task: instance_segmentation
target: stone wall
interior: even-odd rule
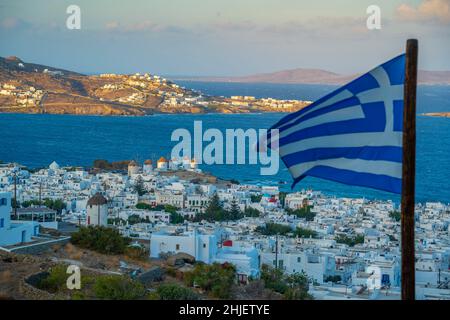
[[[31,255],[40,253],[47,250],[53,246],[57,244],[60,245],[64,245],[70,241],[70,237],[60,239],[47,242],[39,243],[38,244],[21,247],[15,248],[11,250],[11,252],[19,254],[31,254]]]
[[[19,290],[22,295],[27,299],[32,300],[53,300],[57,297],[55,295],[43,290],[41,290],[37,288],[31,284],[30,283],[34,282],[36,279],[44,276],[49,273],[45,272],[40,272],[42,273],[35,274],[21,280],[19,286]]]

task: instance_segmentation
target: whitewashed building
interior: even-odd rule
[[[87,225],[100,226],[107,226],[108,214],[107,199],[99,193],[98,193],[88,200],[87,205],[87,222],[86,220]]]
[[[154,233],[151,236],[150,257],[159,258],[160,254],[169,253],[175,254],[178,253],[185,253],[194,257],[196,261],[201,261],[205,263],[212,263],[216,255],[217,251],[218,237],[214,234],[205,234],[194,229],[194,231],[177,231],[170,233],[166,231],[162,231]]]
[[[0,193],[0,246],[6,246],[29,242],[31,241],[33,236],[37,236],[39,233],[39,223],[32,221],[11,221],[11,197],[10,193]]]

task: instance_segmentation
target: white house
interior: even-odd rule
[[[11,198],[10,193],[0,193],[0,246],[14,245],[14,244],[30,242],[33,236],[37,236],[39,233],[39,223],[32,221],[11,221],[10,212],[11,214]]]
[[[174,192],[166,190],[164,191],[159,191],[155,192],[156,200],[157,205],[170,205],[174,206],[178,208],[183,208],[184,204],[184,194],[180,192]]]
[[[214,261],[222,264],[227,263],[233,264],[236,268],[237,277],[239,282],[247,283],[249,277],[255,278],[259,278],[260,274],[260,258],[258,250],[254,247],[250,247],[236,246],[230,245],[232,246],[224,246],[218,250],[217,254]]]
[[[204,234],[196,230],[192,231],[178,231],[171,233],[164,231],[153,233],[151,236],[150,257],[155,258],[160,257],[160,254],[166,253],[170,253],[174,254],[179,253],[185,253],[194,257],[196,261],[201,261],[205,263],[212,263],[217,253],[218,237],[214,234]]]
[[[323,284],[327,275],[332,275],[335,268],[334,258],[327,255],[314,253],[310,253],[302,251],[294,252],[279,252],[277,255],[273,252],[263,251],[261,254],[261,265],[265,264],[274,268],[278,262],[278,268],[289,274],[305,272],[307,276],[318,283]]]
[[[209,203],[210,199],[211,198],[206,195],[200,194],[190,194],[192,195],[187,195],[185,203],[185,207],[190,210],[197,212],[203,212]]]

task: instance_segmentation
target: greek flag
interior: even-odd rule
[[[284,117],[270,129],[278,129],[278,134],[269,138],[271,149],[278,145],[280,156],[294,179],[293,187],[307,176],[311,176],[335,181],[346,184],[372,188],[401,194],[402,152],[403,90],[405,69],[405,55],[403,54],[379,66],[346,85],[327,95],[305,108]]]

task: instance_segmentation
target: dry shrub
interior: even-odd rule
[[[0,283],[9,283],[7,282],[11,281],[12,277],[12,272],[10,270],[6,270],[2,272],[0,272]]]
[[[71,243],[67,243],[64,248],[70,259],[77,260],[81,259],[83,255],[84,254],[73,245]]]
[[[64,248],[64,249],[69,255],[73,253],[75,252],[73,251],[78,251],[75,246],[70,243],[67,243]]]
[[[57,252],[61,249],[62,246],[60,244],[56,244],[52,246],[51,249],[52,251],[56,253]]]

